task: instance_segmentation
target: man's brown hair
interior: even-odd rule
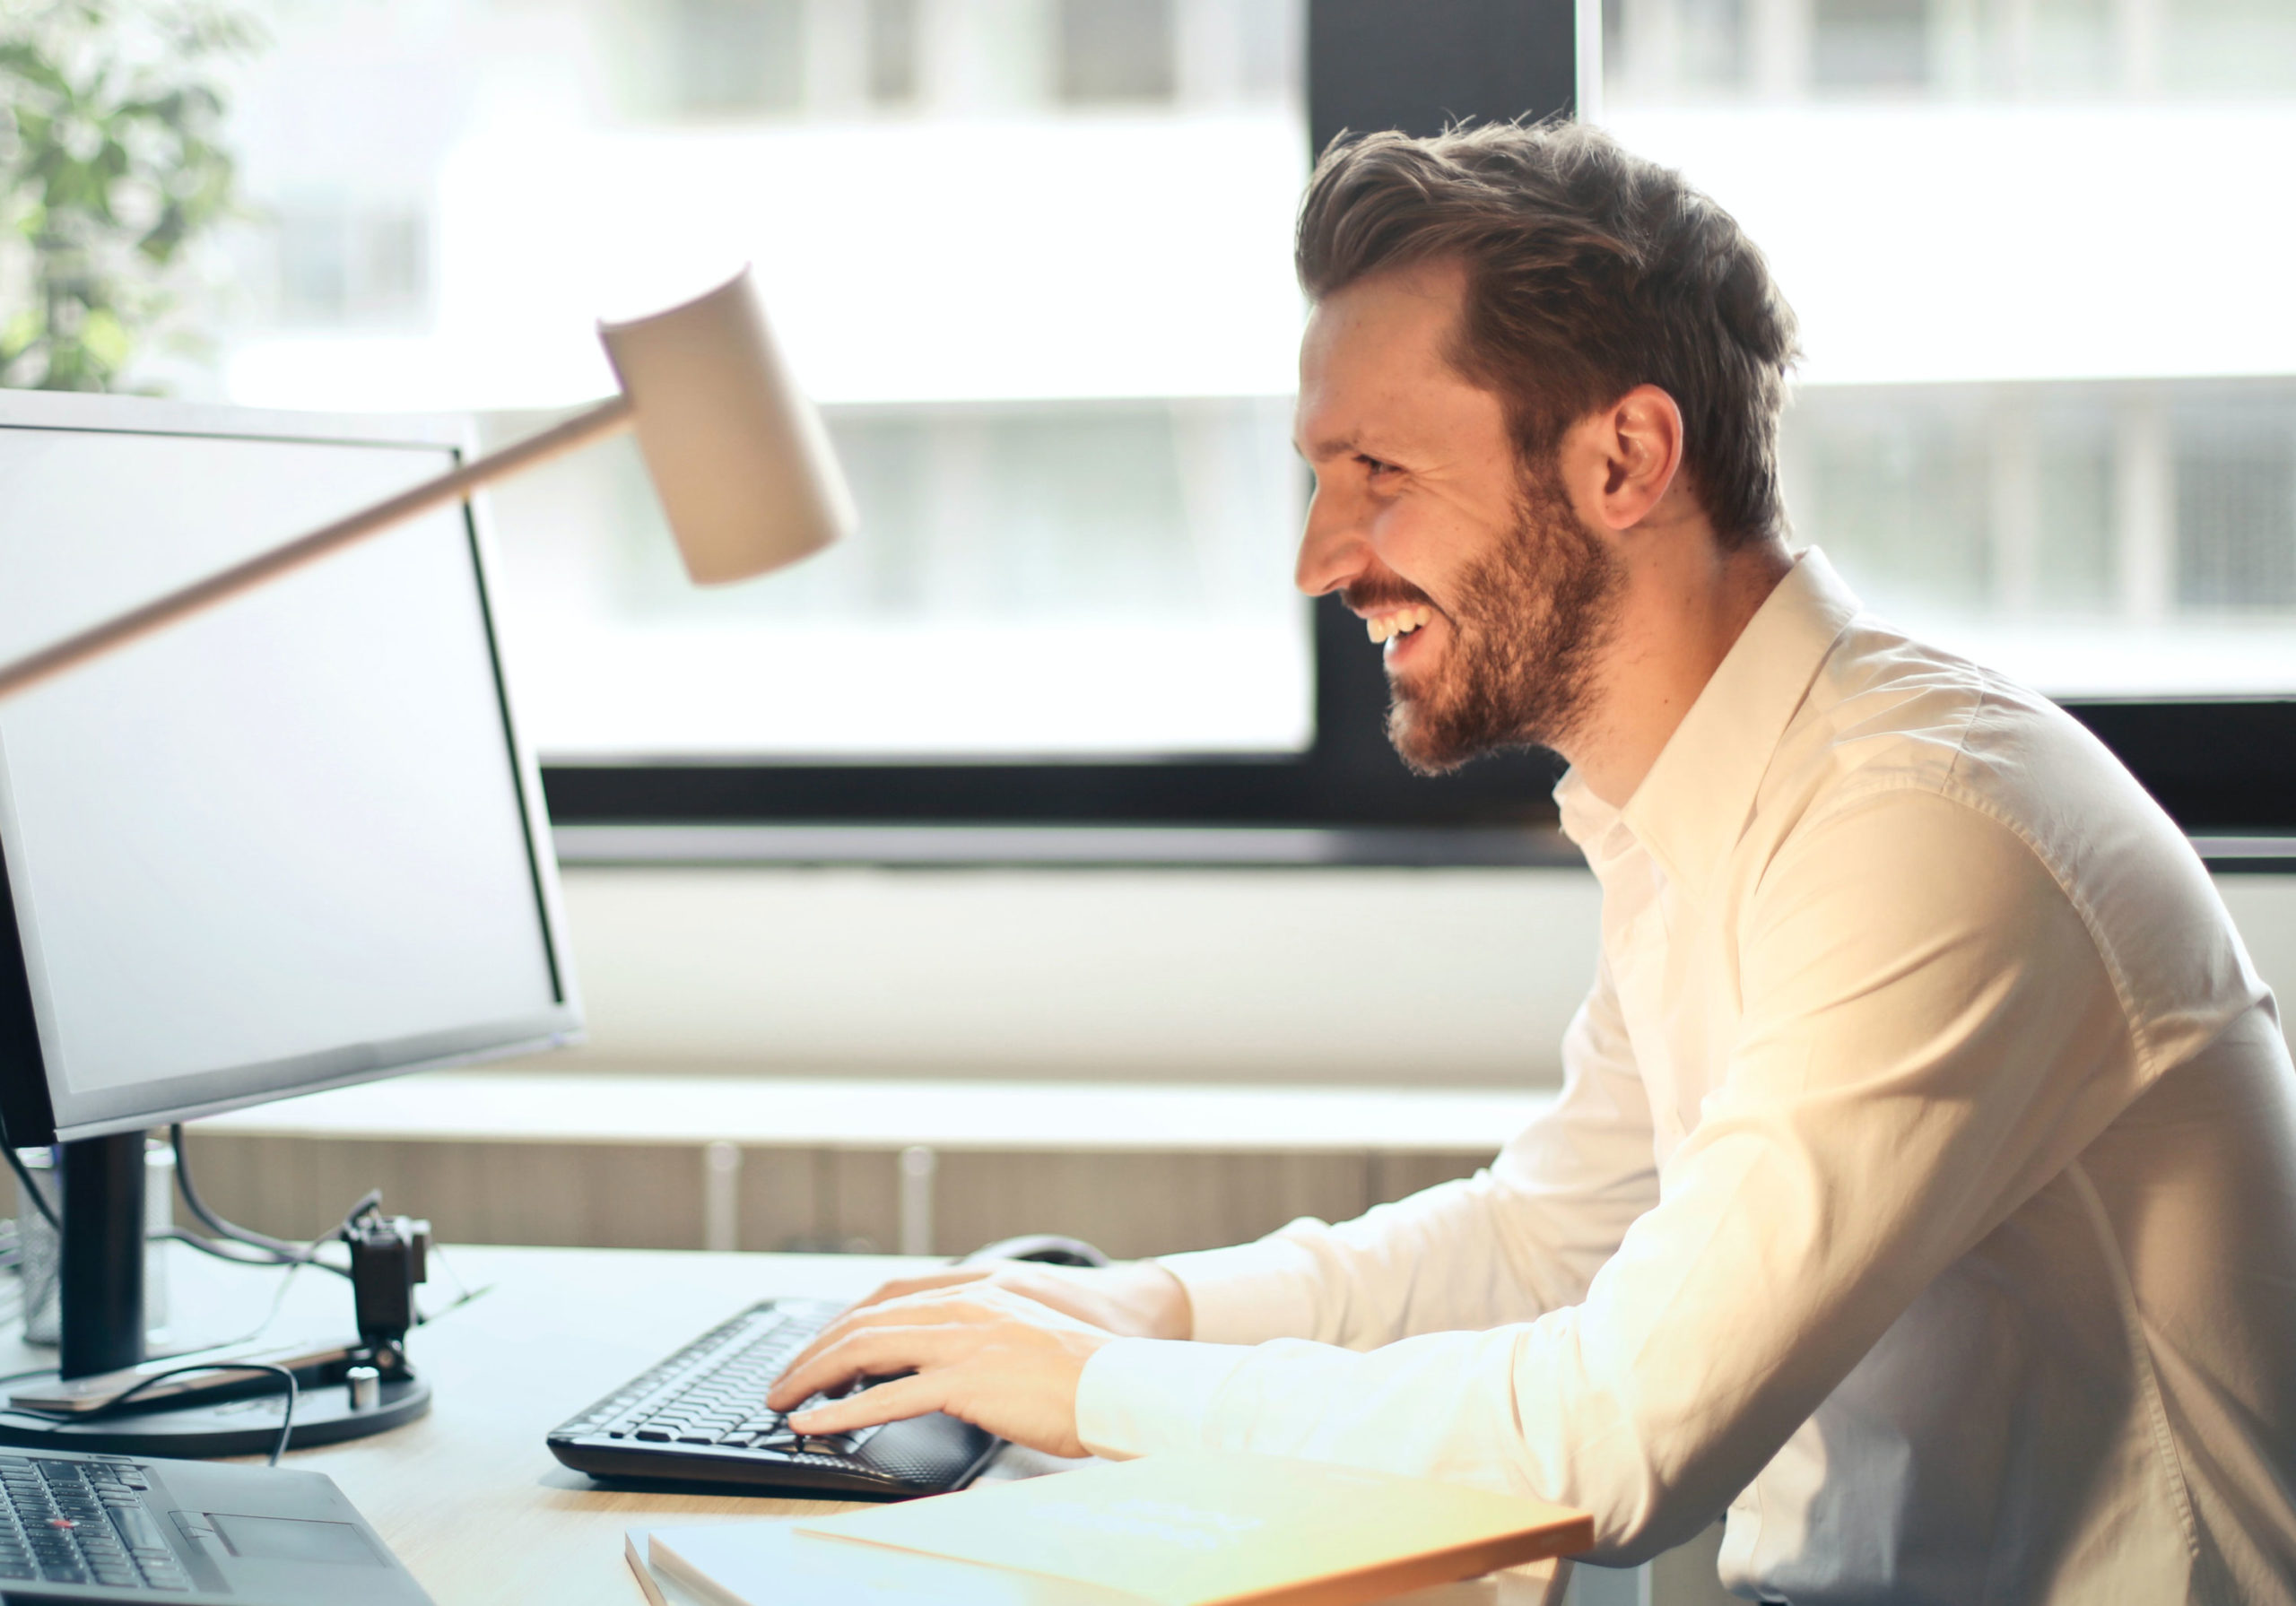
[[[1451,359],[1463,376],[1503,397],[1526,472],[1544,471],[1569,425],[1646,382],[1667,391],[1683,413],[1686,478],[1726,549],[1787,530],[1777,467],[1776,437],[1788,366],[1796,355],[1795,320],[1756,248],[1727,213],[1673,170],[1631,153],[1597,128],[1552,122],[1460,126],[1427,139],[1387,133],[1335,138],[1311,175],[1299,221],[1295,262],[1302,288],[1316,300],[1386,270],[1451,260],[1467,271],[1466,306]]]

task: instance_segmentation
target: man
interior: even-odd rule
[[[1255,1245],[1087,1273],[1020,1266],[897,1282],[839,1320],[774,1392],[781,1409],[862,1374],[906,1376],[813,1409],[797,1425],[827,1432],[938,1407],[1039,1447],[1122,1455],[1204,1445],[1319,1457],[1535,1493],[1594,1513],[1600,1560],[1627,1562],[1686,1539],[1727,1509],[1725,1582],[1782,1602],[2296,1600],[2296,1090],[2274,1009],[2191,848],[2107,751],[2047,701],[1866,616],[1818,551],[1790,552],[1773,444],[1795,329],[1756,250],[1711,202],[1587,128],[1499,126],[1417,141],[1379,135],[1327,153],[1303,204],[1298,265],[1315,308],[1303,344],[1297,441],[1318,477],[1298,569],[1303,589],[1340,593],[1385,645],[1395,745],[1423,770],[1534,741],[1570,760],[1557,799],[1605,895],[1598,977],[1566,1038],[1562,1097],[1486,1171],[1335,1227],[1302,1220]],[[1409,1040],[1413,1000],[1380,994],[1374,949],[1364,956],[1365,1027]]]

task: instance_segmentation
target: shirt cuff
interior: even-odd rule
[[[1278,1236],[1230,1247],[1161,1256],[1156,1261],[1183,1285],[1192,1307],[1191,1338],[1205,1344],[1253,1344],[1274,1338],[1314,1336],[1316,1328],[1314,1292],[1318,1267],[1314,1254],[1304,1246]]]
[[[1118,1339],[1103,1346],[1089,1359],[1079,1379],[1075,1403],[1076,1432],[1086,1450],[1101,1456],[1123,1459],[1164,1451],[1205,1447],[1213,1402],[1248,1350],[1246,1347],[1163,1340]]]

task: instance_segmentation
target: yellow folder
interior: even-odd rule
[[[1344,1606],[1587,1548],[1593,1541],[1588,1515],[1543,1502],[1420,1479],[1261,1455],[1176,1452],[800,1523],[800,1531],[1085,1584],[1167,1606]]]

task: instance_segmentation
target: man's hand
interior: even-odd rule
[[[1075,1395],[1084,1365],[1101,1346],[1118,1336],[1186,1338],[1191,1324],[1186,1292],[1170,1273],[1151,1263],[1106,1269],[1060,1268],[1028,1263],[1002,1263],[890,1281],[837,1319],[789,1365],[767,1398],[771,1409],[785,1411],[860,1377],[906,1373],[791,1419],[793,1428],[827,1435],[940,1410],[1031,1448],[1071,1457],[1087,1453],[1075,1435]]]
[[[1117,1336],[1186,1339],[1192,1335],[1192,1313],[1185,1289],[1170,1272],[1151,1260],[1102,1268],[1079,1268],[1022,1261],[998,1261],[945,1269],[888,1281],[857,1303],[848,1314],[920,1292],[987,1286],[1017,1293]]]
[[[1085,1362],[1115,1335],[1017,1294],[986,1285],[918,1293],[876,1302],[839,1317],[778,1381],[766,1401],[772,1409],[788,1411],[818,1393],[837,1389],[859,1377],[906,1373],[790,1418],[790,1427],[805,1433],[832,1434],[940,1410],[1030,1447],[1068,1457],[1086,1454],[1075,1433],[1075,1395]]]

